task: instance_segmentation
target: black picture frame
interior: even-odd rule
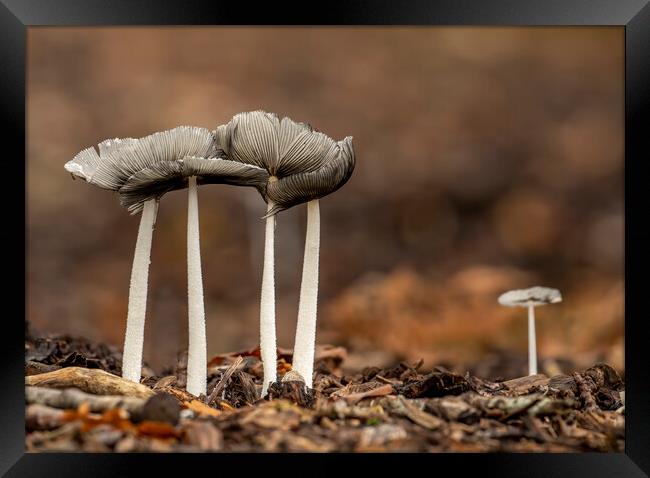
[[[397,25],[622,26],[625,30],[625,280],[626,453],[596,454],[445,454],[423,455],[302,455],[172,454],[26,454],[24,450],[24,350],[20,349],[24,339],[25,295],[25,263],[3,274],[5,311],[0,367],[0,472],[9,476],[129,476],[137,473],[136,464],[157,465],[172,473],[222,473],[234,466],[256,473],[305,473],[330,476],[354,463],[364,466],[365,473],[382,470],[389,464],[429,470],[432,474],[449,467],[491,475],[540,477],[561,476],[648,476],[650,470],[650,369],[644,348],[650,343],[650,335],[645,325],[645,273],[648,269],[649,230],[646,224],[648,201],[643,165],[650,157],[650,51],[650,0],[399,0],[350,0],[311,5],[293,1],[259,3],[207,0],[0,0],[0,90],[2,133],[5,146],[5,216],[11,211],[16,222],[26,219],[26,210],[18,207],[21,197],[26,207],[26,179],[14,165],[25,157],[25,127],[26,33],[29,26],[172,25]],[[6,222],[1,234],[6,258],[26,249],[25,229]],[[304,461],[308,468],[294,469],[293,459]],[[254,469],[250,460],[260,463]],[[333,465],[332,460],[344,462]]]

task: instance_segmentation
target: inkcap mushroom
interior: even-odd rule
[[[198,229],[198,205],[196,195],[196,182],[219,182],[262,187],[266,182],[266,172],[260,168],[255,168],[218,159],[213,133],[203,127],[182,126],[161,132],[138,139],[131,138],[106,140],[99,144],[99,154],[93,147],[83,150],[64,166],[67,171],[101,188],[119,192],[121,204],[134,214],[142,211],[130,282],[127,322],[123,355],[123,377],[136,382],[140,382],[149,267],[152,236],[159,200],[168,191],[189,187],[188,210],[188,302],[190,338],[188,357],[188,391],[196,395],[205,393],[207,361]]]
[[[221,126],[215,131],[216,141],[223,149],[227,159],[253,165],[264,168],[270,174],[265,190],[258,189],[267,203],[265,244],[260,313],[260,345],[264,371],[262,397],[266,395],[269,383],[276,381],[275,289],[274,284],[274,240],[275,214],[300,203],[308,202],[307,230],[293,368],[297,375],[304,377],[307,385],[312,386],[318,283],[318,262],[320,229],[319,198],[338,190],[350,177],[355,167],[355,158],[351,136],[339,142],[303,123],[298,123],[287,117],[280,118],[275,114],[262,111],[255,111],[236,114],[229,123]]]
[[[557,289],[538,286],[525,289],[512,290],[504,293],[498,298],[498,302],[502,305],[510,307],[524,307],[528,308],[528,335],[529,375],[533,375],[537,374],[537,361],[536,342],[535,319],[535,307],[562,302],[561,292]]]

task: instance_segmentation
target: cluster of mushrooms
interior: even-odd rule
[[[319,199],[337,190],[347,182],[356,166],[352,137],[337,141],[305,124],[262,111],[239,113],[226,124],[213,131],[200,127],[182,126],[140,138],[110,139],[83,150],[65,164],[66,171],[98,187],[117,192],[121,204],[133,214],[141,213],[130,282],[126,330],[123,354],[123,377],[139,383],[141,375],[151,245],[159,201],[169,191],[188,188],[187,254],[189,339],[186,390],[196,396],[207,393],[207,346],[200,249],[197,185],[226,184],[256,188],[267,205],[264,258],[260,305],[260,346],[264,375],[261,397],[266,397],[269,385],[277,380],[276,352],[274,260],[275,215],[281,211],[302,203],[307,203],[307,226],[292,370],[285,378],[303,381],[306,387],[312,387],[316,329],[320,234]],[[498,302],[504,306],[528,308],[529,375],[537,374],[537,362],[534,307],[562,301],[561,293],[556,289],[536,286],[528,289],[508,291],[499,297]]]
[[[197,186],[205,184],[226,184],[256,188],[267,205],[264,260],[260,306],[260,345],[264,374],[262,397],[266,396],[269,384],[277,380],[276,355],[274,257],[275,214],[296,205],[307,202],[307,225],[303,268],[291,379],[303,381],[306,387],[312,387],[316,327],[320,230],[319,199],[337,190],[348,181],[355,167],[355,156],[351,137],[336,141],[306,124],[262,111],[239,113],[226,124],[213,131],[200,127],[182,126],[141,138],[109,139],[82,151],[64,165],[67,172],[99,187],[117,192],[121,204],[133,214],[141,213],[130,282],[126,330],[123,354],[123,378],[137,382],[141,379],[142,359],[151,245],[159,201],[169,191],[188,188],[187,258],[189,339],[186,390],[196,396],[207,393],[207,346],[200,251]]]

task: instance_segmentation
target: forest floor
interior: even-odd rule
[[[252,452],[537,452],[624,451],[624,383],[615,370],[602,362],[580,372],[549,377],[542,374],[492,382],[469,374],[459,375],[441,367],[424,370],[421,363],[397,363],[387,368],[369,366],[354,373],[342,369],[347,354],[345,348],[325,345],[317,348],[313,390],[305,390],[299,381],[284,381],[271,385],[269,399],[260,399],[262,371],[258,348],[213,357],[208,364],[208,396],[195,397],[185,391],[185,361],[181,359],[161,376],[147,375],[140,385],[121,379],[121,354],[115,348],[70,336],[31,337],[28,333],[25,345],[26,421],[26,449],[30,452]],[[278,349],[278,379],[291,370],[291,350]]]

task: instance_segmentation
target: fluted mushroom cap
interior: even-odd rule
[[[506,292],[498,298],[498,302],[502,305],[512,307],[527,307],[531,305],[538,306],[561,302],[562,298],[560,291],[557,289],[538,286],[537,286],[526,289],[514,290]]]
[[[136,213],[140,211],[147,200],[160,197],[169,191],[181,189],[187,187],[189,177],[197,176],[197,184],[225,184],[255,187],[259,190],[263,190],[268,180],[268,174],[264,169],[254,166],[218,158],[185,157],[176,161],[160,161],[138,172],[129,178],[123,186],[119,189],[120,203],[132,213]]]
[[[266,198],[273,201],[274,205],[267,215],[271,215],[301,203],[317,199],[330,194],[340,188],[348,181],[355,167],[355,157],[352,142],[352,137],[346,137],[345,139],[334,144],[327,153],[322,167],[314,171],[293,174],[268,183],[266,190]]]
[[[80,152],[71,160],[65,163],[64,169],[69,172],[75,177],[81,178],[90,183],[105,189],[116,190],[117,188],[112,181],[104,181],[102,173],[96,178],[97,170],[103,162],[109,162],[108,157],[114,154],[119,155],[119,150],[132,147],[138,140],[133,138],[116,138],[104,140],[98,144],[99,153],[94,147],[86,148]]]
[[[70,161],[65,164],[66,170],[90,183],[102,188],[116,191],[120,189],[132,175],[160,161],[173,161],[189,156],[206,158],[215,156],[215,149],[214,138],[211,132],[204,128],[188,126],[180,126],[173,129],[155,133],[138,139],[130,138],[122,139],[118,138],[106,140],[99,144],[99,153],[92,147],[85,149],[79,153]]]
[[[197,176],[197,183],[223,183],[264,188],[268,174],[261,168],[218,158],[217,146],[213,133],[205,128],[189,126],[180,126],[173,129],[160,132],[138,139],[131,138],[106,140],[99,144],[99,153],[92,147],[82,151],[64,166],[66,170],[90,183],[103,188],[119,192],[121,204],[133,214],[141,210],[146,200],[158,198],[169,191],[187,187],[187,177]]]
[[[227,159],[264,168],[275,180],[267,182],[266,191],[260,191],[265,201],[273,200],[274,206],[267,216],[301,203],[322,197],[340,188],[349,178],[354,170],[355,158],[351,136],[337,142],[326,135],[313,129],[309,124],[296,122],[287,117],[280,118],[275,114],[262,111],[254,111],[236,114],[229,123],[218,127],[215,132],[215,138],[218,150],[226,155]]]

